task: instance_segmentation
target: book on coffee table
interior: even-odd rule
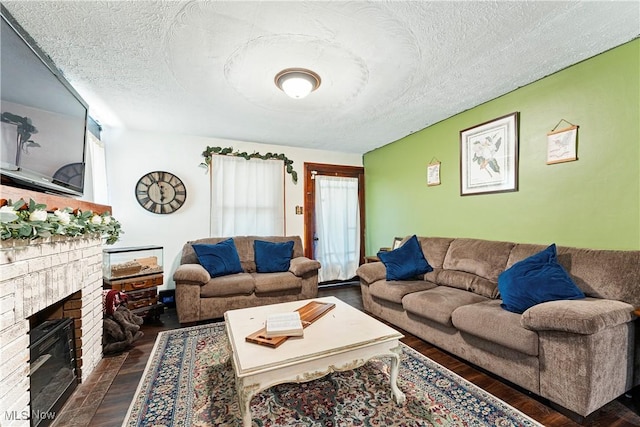
[[[303,325],[300,317],[300,313],[294,310],[293,312],[279,313],[268,315],[266,319],[265,336],[269,338],[281,336],[303,336]]]
[[[309,326],[335,307],[335,303],[318,301],[311,301],[294,311],[299,314],[302,324],[303,329]],[[273,348],[276,348],[285,342],[290,336],[286,336],[266,337],[266,323],[265,321],[265,327],[245,337],[245,341]]]

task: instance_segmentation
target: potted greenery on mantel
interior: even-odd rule
[[[285,166],[286,172],[290,174],[294,183],[297,183],[298,178],[297,173],[293,168],[293,161],[287,158],[284,154],[267,152],[266,154],[261,154],[257,152],[249,153],[246,152],[234,151],[233,147],[228,147],[224,148],[220,147],[211,147],[207,146],[206,150],[202,152],[202,156],[206,159],[199,165],[208,168],[211,164],[213,154],[214,155],[225,155],[241,157],[247,160],[253,159],[255,158],[265,160],[282,160]]]

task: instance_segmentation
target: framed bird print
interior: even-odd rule
[[[462,196],[480,194],[518,191],[518,113],[515,112],[460,131],[460,192]]]

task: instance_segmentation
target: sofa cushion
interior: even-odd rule
[[[510,254],[505,270],[511,267],[516,263],[545,250],[549,245],[533,244],[529,244],[517,243],[513,248]],[[557,257],[558,261],[562,264],[562,262],[559,257]]]
[[[560,262],[567,270],[576,284],[586,295],[606,299],[623,301],[640,308],[640,293],[637,288],[640,283],[640,250],[604,250],[558,247],[558,258]]]
[[[256,271],[256,267],[254,257],[254,249],[253,240],[246,236],[235,236],[233,237],[238,253],[238,254],[243,271],[247,273],[252,273]],[[270,238],[265,238],[262,240],[267,240]]]
[[[391,251],[379,252],[378,256],[386,268],[386,277],[387,281],[407,280],[415,278],[433,270],[425,258],[419,243],[417,237],[414,235],[398,248]]]
[[[504,310],[500,306],[501,300],[490,300],[475,304],[462,306],[456,309],[452,315],[453,325],[460,331],[520,352],[532,356],[538,356],[538,334],[522,326],[520,322],[521,315]]]
[[[399,304],[401,304],[404,296],[408,294],[417,292],[433,288],[437,286],[433,283],[422,280],[388,282],[384,280],[380,280],[369,285],[369,290],[372,296],[384,300]]]
[[[593,334],[610,327],[629,322],[635,318],[633,313],[634,307],[627,303],[619,301],[594,298],[587,298],[583,300],[571,301],[564,300],[548,302],[536,305],[525,311],[521,317],[521,323],[523,327],[536,331],[545,330],[563,331],[586,335]]]
[[[294,242],[293,241],[281,242],[270,242],[255,239],[254,242],[254,256],[257,272],[262,273],[284,272],[289,270],[290,263],[292,258]]]
[[[436,283],[450,287],[456,288],[467,291],[489,298],[497,298],[498,292],[497,283],[471,273],[461,271],[449,270],[442,270],[438,273]]]
[[[503,302],[501,306],[505,309],[517,313],[522,313],[529,308],[537,304],[549,301],[565,299],[580,299],[585,297],[581,290],[577,287],[565,270],[557,261],[555,243],[542,251],[514,264],[500,275],[498,279],[498,289]]]
[[[255,293],[259,294],[286,291],[299,291],[302,286],[302,280],[291,273],[287,271],[288,272],[262,273],[251,273],[255,283]]]
[[[490,241],[486,240],[457,238],[451,242],[443,264],[443,269],[460,271],[470,273],[496,283],[499,275],[505,270],[509,255],[514,244],[510,242]]]
[[[454,239],[452,238],[430,237],[418,237],[418,240],[421,246],[423,252],[430,265],[435,269],[442,268],[448,250],[451,243]]]
[[[436,283],[469,291],[490,298],[496,298],[498,294],[497,285],[497,278],[504,269],[514,244],[509,242],[491,241],[475,239],[465,239],[459,238],[451,241],[443,263],[443,270],[438,274]]]
[[[442,266],[451,242],[455,239],[451,238],[431,237],[422,237],[418,236],[418,240],[421,246],[423,253],[429,264],[433,267],[433,271],[425,273],[424,279],[435,283],[439,283],[438,280],[439,273],[443,270]]]
[[[487,298],[470,292],[444,286],[438,286],[431,289],[405,295],[402,300],[403,308],[408,312],[424,318],[429,319],[447,326],[453,326],[451,317],[453,312],[459,307],[488,300]]]
[[[193,247],[200,263],[209,273],[211,277],[215,277],[243,272],[237,250],[232,238],[213,244],[194,244]]]
[[[253,293],[255,288],[255,284],[251,275],[247,273],[237,273],[213,278],[207,283],[200,288],[200,298],[223,297],[241,295],[249,295]]]

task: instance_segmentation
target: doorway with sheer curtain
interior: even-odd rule
[[[338,284],[352,281],[356,275],[356,270],[363,260],[364,249],[363,244],[364,214],[364,171],[361,167],[305,163],[305,255],[322,263],[319,272],[319,282],[326,284]]]

